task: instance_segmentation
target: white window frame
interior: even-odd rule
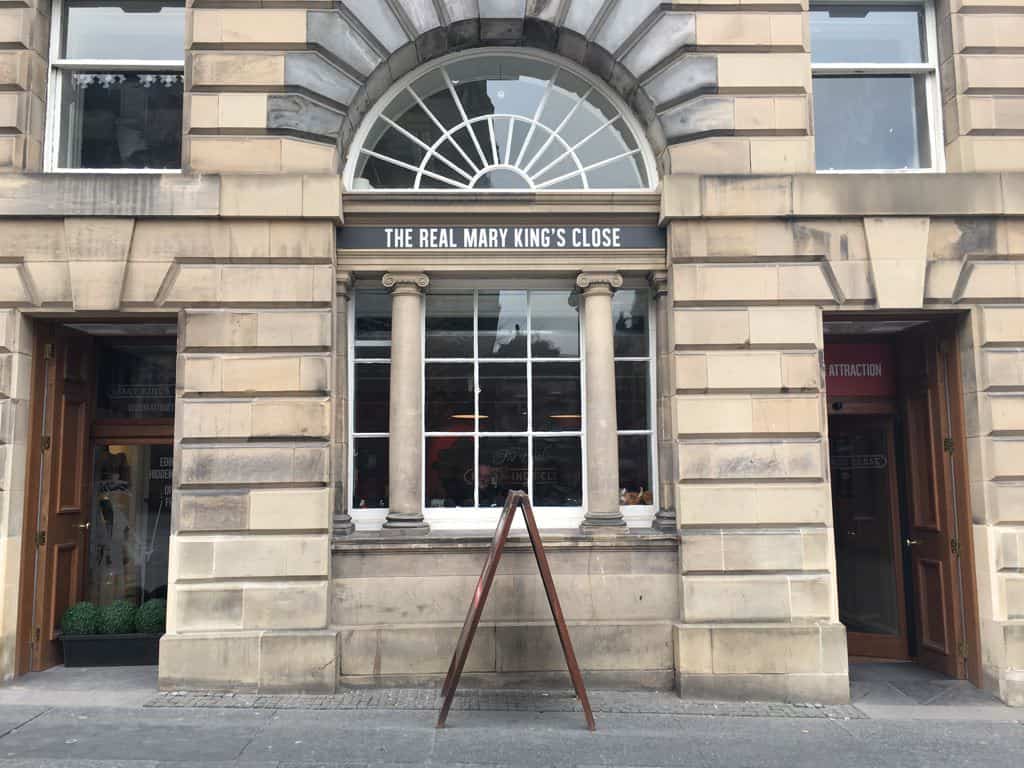
[[[842,76],[875,75],[924,75],[925,103],[925,116],[928,122],[928,132],[931,166],[924,168],[888,169],[817,169],[818,174],[849,174],[940,173],[946,170],[937,40],[937,22],[933,0],[823,0],[809,4],[809,12],[836,6],[897,7],[920,7],[924,12],[924,49],[926,61],[921,63],[814,63],[813,58],[813,41],[811,45],[812,93],[814,77],[820,75]]]
[[[608,193],[617,192],[649,192],[656,189],[660,181],[656,160],[646,138],[646,131],[631,109],[609,85],[578,65],[557,55],[536,49],[496,46],[461,51],[443,56],[411,71],[397,81],[378,99],[360,124],[348,147],[343,177],[345,191],[362,194],[391,194],[405,192],[428,194],[472,193],[477,194],[519,194],[537,192],[552,194],[577,194],[588,192]],[[638,149],[599,162],[586,170],[594,170],[629,155],[638,155],[647,177],[647,185],[640,187],[587,189],[548,189],[540,187],[525,189],[478,189],[471,186],[486,171],[502,169],[518,171],[508,157],[494,157],[490,165],[477,141],[475,132],[468,131],[474,143],[473,147],[485,167],[462,181],[468,188],[413,189],[359,188],[354,187],[356,169],[363,154],[383,158],[365,147],[370,131],[381,120],[387,121],[383,113],[394,99],[430,70],[439,69],[460,59],[486,55],[502,55],[541,61],[569,72],[611,103],[632,134]],[[447,131],[441,141],[469,122],[486,122],[493,135],[494,117],[508,118],[531,125],[530,135],[535,131],[540,110],[544,105],[543,100],[533,120],[513,115],[497,115],[472,118]],[[554,184],[566,179],[560,177],[545,183]],[[424,176],[436,175],[424,170]],[[503,154],[509,154],[507,145]]]
[[[587,493],[588,477],[585,344],[586,322],[584,307],[580,302],[580,348],[578,358],[541,358],[557,362],[579,362],[580,368],[582,423],[580,430],[560,432],[536,432],[529,422],[526,431],[506,434],[519,437],[528,435],[528,468],[531,485],[533,477],[533,439],[535,435],[557,437],[579,437],[581,448],[582,507],[535,507],[540,529],[574,529],[583,521],[588,502]],[[652,505],[620,506],[625,522],[632,528],[649,528],[659,502],[656,419],[656,331],[654,297],[645,281],[627,279],[623,288],[648,291],[648,354],[646,358],[616,357],[615,360],[647,361],[648,367],[648,430],[620,430],[618,434],[632,435],[647,434],[651,479]],[[348,302],[348,389],[346,393],[348,410],[347,503],[357,530],[369,531],[380,530],[385,522],[388,508],[354,507],[355,438],[391,437],[386,433],[355,433],[355,312],[359,291],[379,292],[378,281],[357,281],[353,285],[352,300]],[[532,291],[571,290],[571,281],[542,279],[477,281],[454,279],[440,279],[431,282],[430,293],[474,291],[474,359],[430,358],[430,362],[473,362],[475,378],[480,364],[477,333],[479,291],[514,290]],[[475,507],[435,508],[426,505],[426,468],[424,460],[420,468],[424,519],[433,530],[464,531],[491,531],[497,523],[501,508]],[[422,456],[426,456],[427,437],[449,434],[426,431],[425,383],[426,303],[424,299],[421,315],[421,362],[424,377],[422,435]],[[477,424],[473,431],[450,434],[474,439],[474,463],[479,464],[479,437],[500,437],[507,433],[480,432]],[[527,373],[527,396],[532,408],[532,355],[526,359]],[[522,517],[517,515],[512,526],[518,530],[525,528]],[[365,359],[360,363],[391,363],[390,354],[386,361]],[[479,403],[478,393],[475,398],[475,408]]]
[[[110,168],[106,169],[84,168],[64,168],[59,165],[61,138],[61,109],[63,86],[62,74],[67,70],[86,69],[96,69],[111,72],[133,73],[156,71],[179,70],[184,77],[184,48],[181,59],[168,60],[94,59],[79,59],[65,58],[63,45],[67,0],[53,0],[51,15],[50,46],[51,58],[48,68],[47,99],[44,148],[44,171],[51,173],[132,174],[182,174],[180,157],[178,169],[165,169]],[[181,108],[184,114],[184,102]]]

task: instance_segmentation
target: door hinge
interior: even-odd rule
[[[951,437],[947,437],[943,439],[943,450],[949,454],[953,454],[954,450],[954,442]]]
[[[32,641],[31,639],[32,644],[38,644],[40,640],[41,636],[41,627],[36,627],[33,634]]]
[[[968,643],[964,640],[960,640],[957,644],[957,652],[960,658],[966,661],[968,658]]]
[[[956,538],[950,538],[950,549],[953,555],[960,558],[961,552],[961,546],[959,540]]]
[[[45,435],[41,437],[41,450],[44,452],[49,450],[51,446],[51,439],[49,435]]]
[[[36,537],[36,545],[41,546],[45,545],[46,541],[46,531],[45,530],[37,532]]]

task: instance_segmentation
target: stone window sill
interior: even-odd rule
[[[400,534],[379,532],[360,532],[332,541],[332,551],[336,553],[377,551],[382,552],[407,551],[452,551],[485,550],[490,548],[494,533],[486,531],[452,531],[446,530],[420,534]],[[667,533],[648,528],[636,528],[617,536],[594,536],[582,534],[576,529],[549,529],[540,532],[546,550],[585,549],[673,549],[678,546],[679,536],[674,533]],[[514,531],[509,537],[504,549],[511,551],[530,549],[530,541],[525,531]]]

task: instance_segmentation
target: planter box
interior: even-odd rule
[[[61,637],[65,667],[124,666],[153,665],[158,663],[160,634],[124,634],[122,635],[65,635]]]

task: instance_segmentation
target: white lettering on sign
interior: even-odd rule
[[[517,249],[522,250],[562,249],[618,249],[623,247],[622,228],[617,226],[593,227],[554,227],[538,226],[516,227],[383,227],[386,249],[456,250],[460,249],[487,250]]]
[[[883,374],[881,363],[829,363],[827,375],[830,377],[847,377],[858,378],[881,377]]]

